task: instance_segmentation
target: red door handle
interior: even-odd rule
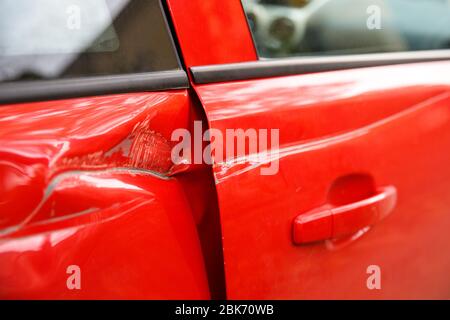
[[[396,187],[389,186],[379,189],[376,195],[366,199],[341,206],[335,207],[330,205],[326,205],[298,216],[294,221],[293,230],[293,242],[296,244],[301,244],[325,240],[327,239],[336,238],[352,234],[368,226],[372,226],[390,213],[396,205],[397,195]]]

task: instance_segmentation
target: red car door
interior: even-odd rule
[[[268,149],[251,149],[251,135],[245,136],[245,152],[237,156],[228,150],[224,141],[215,146],[226,156],[215,160],[213,166],[221,218],[227,297],[232,299],[395,298],[450,298],[450,131],[450,52],[443,50],[381,53],[320,57],[258,60],[240,1],[185,1],[170,0],[169,4],[185,63],[190,67],[192,81],[208,118],[210,129],[215,129],[225,137],[228,129],[242,129],[246,132],[279,132],[268,143]],[[290,30],[289,21],[278,20],[268,32],[281,37]],[[255,31],[265,26],[253,14],[251,24],[261,56],[261,41]],[[279,57],[288,56],[280,44]]]
[[[193,189],[197,184],[188,176],[174,177],[177,173],[190,171],[190,166],[176,166],[171,160],[171,134],[177,128],[190,128],[191,121],[197,117],[188,90],[188,79],[178,60],[164,13],[159,1],[74,1],[32,2],[19,0],[0,3],[2,30],[0,61],[0,299],[208,299],[210,294],[197,227],[200,217],[186,194],[186,185]],[[202,180],[197,173],[195,181]]]

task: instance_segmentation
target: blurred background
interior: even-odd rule
[[[251,27],[259,55],[266,58],[277,57],[311,55],[328,55],[422,50],[445,49],[450,48],[450,0],[242,0]]]

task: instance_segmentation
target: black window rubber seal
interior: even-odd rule
[[[402,64],[450,60],[450,50],[431,50],[427,51],[418,51],[387,53],[364,54],[327,57],[302,57],[260,60],[248,62],[202,66],[191,67],[190,69],[194,82],[198,84],[202,84],[262,78],[285,76],[331,71],[370,67],[384,66]]]
[[[110,94],[153,91],[189,88],[189,82],[186,72],[182,70],[174,70],[170,71],[153,72],[119,75],[86,77],[67,79],[12,82],[7,82],[0,84],[0,104],[60,99],[91,96]]]

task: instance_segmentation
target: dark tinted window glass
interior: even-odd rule
[[[66,78],[86,76],[124,74],[179,69],[179,64],[160,4],[158,0],[0,0],[0,81]]]
[[[327,55],[373,53],[404,51],[446,49],[450,48],[450,0],[242,0],[260,57],[283,57],[305,55]]]

